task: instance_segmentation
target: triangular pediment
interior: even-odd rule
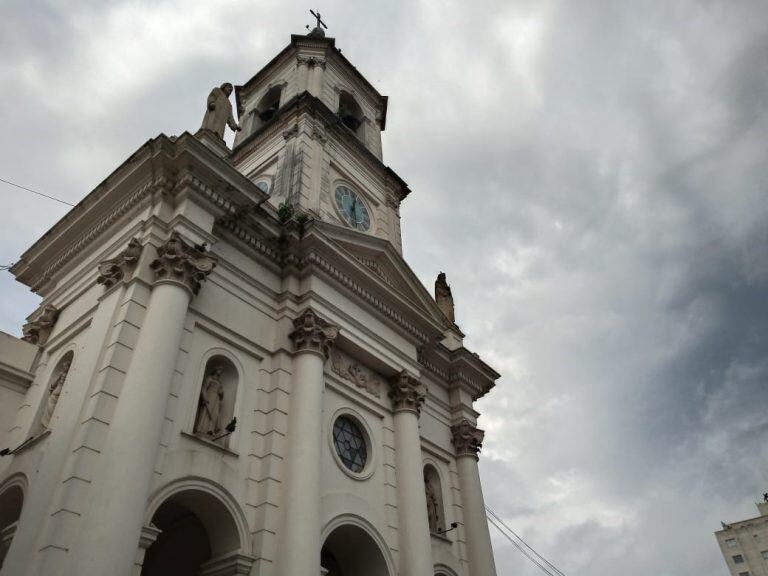
[[[355,261],[358,266],[364,269],[376,280],[383,290],[393,293],[415,305],[427,316],[444,328],[452,327],[452,323],[446,318],[438,307],[434,299],[409,266],[389,241],[326,222],[318,222],[317,226],[323,234],[338,250]]]

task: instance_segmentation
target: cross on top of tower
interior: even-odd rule
[[[309,35],[320,36],[325,36],[323,28],[327,29],[326,24],[322,20],[320,13],[310,9],[309,11],[316,20],[316,25],[314,29],[312,29]],[[309,30],[309,24],[305,27]]]

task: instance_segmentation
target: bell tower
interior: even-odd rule
[[[381,95],[336,47],[335,39],[326,37],[321,28],[317,27],[307,35],[292,35],[290,44],[246,83],[235,88],[236,100],[242,128],[234,142],[233,157],[236,167],[270,195],[270,202],[276,206],[287,204],[313,218],[339,226],[350,228],[388,241],[401,253],[399,205],[409,192],[408,185],[383,163],[381,133],[385,129],[388,97]]]

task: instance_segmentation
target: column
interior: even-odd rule
[[[452,439],[456,452],[458,474],[461,492],[469,568],[470,575],[495,576],[496,572],[478,467],[478,456],[485,433],[464,418],[462,421],[451,427]]]
[[[283,576],[316,576],[320,573],[321,539],[320,495],[322,440],[322,423],[324,380],[324,365],[339,329],[317,316],[311,309],[306,309],[294,322],[294,329],[290,335],[294,343],[295,351],[292,366],[292,377],[289,420],[284,468],[284,487],[282,502],[285,512],[284,521],[281,531],[277,573]]]
[[[400,572],[403,576],[432,576],[434,571],[431,550],[431,538],[429,528],[423,474],[423,465],[419,427],[420,408],[425,398],[425,391],[418,380],[404,371],[392,380],[389,395],[393,402],[396,477],[397,482],[398,525]]]
[[[128,576],[132,572],[155,467],[166,409],[189,303],[215,265],[215,257],[202,250],[188,246],[175,231],[166,243],[158,249],[158,257],[151,264],[155,279],[143,323],[122,387],[99,464],[101,471],[94,487],[94,498],[82,522],[83,532],[76,542],[74,553],[76,568],[70,573],[85,576]]]

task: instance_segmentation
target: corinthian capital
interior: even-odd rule
[[[322,319],[310,309],[306,309],[293,321],[294,329],[288,336],[293,340],[296,352],[307,351],[313,351],[321,353],[326,358],[328,358],[330,351],[339,332],[339,328]]]
[[[155,281],[173,281],[185,285],[195,296],[199,291],[202,283],[211,272],[216,265],[217,261],[216,257],[208,252],[204,246],[190,246],[182,240],[178,233],[174,231],[166,243],[157,249],[158,257],[149,265],[155,274]]]
[[[22,339],[36,345],[43,346],[48,339],[59,316],[59,310],[55,307],[51,305],[46,305],[35,314],[33,318],[23,326],[23,334]]]
[[[420,381],[403,370],[390,381],[390,388],[389,395],[393,402],[393,407],[395,412],[404,411],[410,411],[419,415],[421,406],[425,400],[426,394],[425,388]]]
[[[484,435],[484,431],[478,428],[465,418],[451,427],[452,439],[456,452],[457,456],[464,456],[468,455],[476,458],[481,448]]]
[[[103,284],[107,289],[119,282],[137,265],[143,246],[138,239],[134,238],[130,240],[126,249],[115,258],[101,262],[98,267],[99,275],[97,278],[97,283]]]

